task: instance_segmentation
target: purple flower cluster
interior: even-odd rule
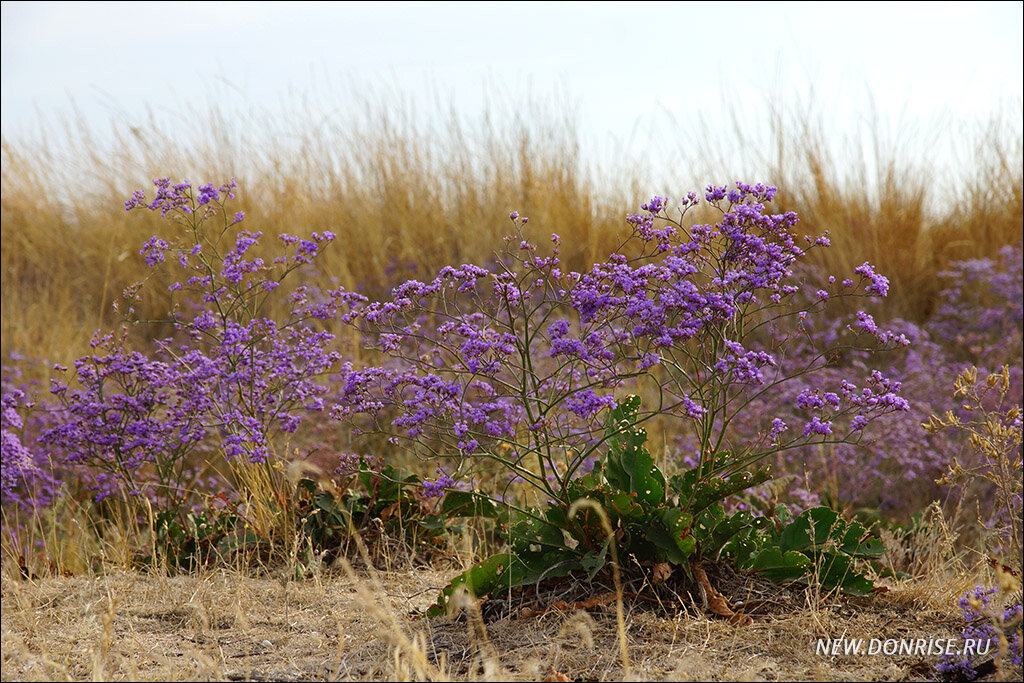
[[[447,491],[456,484],[455,480],[447,474],[441,473],[436,481],[426,480],[423,481],[423,495],[428,498],[433,497],[443,497]]]
[[[855,273],[861,276],[862,280],[868,283],[863,289],[867,292],[871,292],[881,297],[885,297],[888,293],[889,287],[889,280],[885,277],[876,273],[873,267],[870,263],[866,262],[854,269]]]
[[[765,379],[761,371],[762,367],[776,367],[776,362],[773,356],[764,351],[747,350],[741,344],[728,340],[723,340],[725,351],[715,365],[717,371],[724,374],[731,374],[735,381],[754,385],[760,385],[764,383]]]
[[[786,432],[794,417],[759,413],[767,426],[745,444],[727,444],[737,433],[729,425],[754,404],[825,369],[828,357],[822,352],[799,366],[780,362],[789,341],[804,336],[794,324],[800,286],[794,269],[808,249],[797,245],[795,214],[767,212],[775,188],[738,183],[733,187],[708,187],[704,197],[721,215],[715,224],[685,225],[684,216],[699,200],[694,192],[683,198],[678,220],[667,217],[668,200],[657,195],[626,220],[633,233],[619,251],[581,273],[562,271],[557,235],[547,257],[525,236],[516,211],[509,215],[519,233],[506,238],[506,250],[496,267],[446,267],[430,283],[411,280],[395,288],[387,300],[351,304],[342,321],[359,326],[366,339],[390,361],[350,371],[331,413],[342,420],[363,416],[365,425],[432,457],[492,457],[554,497],[601,445],[605,410],[616,405],[617,391],[655,392],[654,406],[641,419],[669,413],[682,419],[703,442],[698,451],[709,454],[727,449],[744,455],[716,467],[738,467],[799,443],[848,440],[874,418],[906,408],[897,383],[872,374],[860,390],[851,381],[821,394],[812,407],[808,393],[799,408],[811,412],[800,429]],[[831,296],[886,295],[888,282],[867,264],[855,269],[862,279]],[[908,342],[869,323],[865,312],[860,332],[870,334],[872,351]],[[803,319],[826,303],[820,297],[799,310]],[[807,238],[810,248],[827,247],[827,239]],[[835,419],[847,419],[849,426],[837,431]]]
[[[162,217],[167,217],[170,212],[172,218],[179,218],[193,215],[201,207],[213,203],[220,204],[223,199],[234,199],[237,186],[235,179],[215,189],[212,183],[201,185],[198,189],[198,193],[193,192],[190,184],[185,182],[172,184],[169,178],[161,178],[153,181],[156,188],[155,197],[148,203],[144,192],[140,190],[134,192],[132,197],[125,202],[125,210],[143,208],[160,212]]]
[[[51,390],[66,411],[64,420],[44,433],[39,441],[53,454],[62,456],[65,463],[87,465],[94,473],[98,500],[120,490],[132,495],[141,495],[149,484],[150,471],[140,478],[139,471],[152,463],[158,475],[164,475],[161,488],[172,486],[171,476],[179,475],[183,457],[207,433],[200,418],[210,407],[210,398],[201,376],[208,368],[190,368],[194,372],[183,372],[188,365],[170,364],[124,349],[120,339],[108,336],[93,343],[108,353],[80,358],[75,363],[75,388],[54,379]]]
[[[33,477],[39,470],[30,450],[22,443],[20,433],[25,426],[17,409],[26,401],[24,392],[17,389],[3,392],[0,404],[0,434],[2,458],[2,470],[0,470],[0,494],[6,499],[13,494],[19,482]]]
[[[999,638],[1001,633],[1006,639],[1007,651],[1001,663],[1002,667],[1019,669],[1022,665],[1022,653],[1021,630],[1022,604],[1012,604],[1000,610],[992,602],[1000,594],[996,587],[986,588],[978,585],[958,600],[962,615],[967,625],[960,635],[961,639],[973,641],[976,652],[996,654],[999,650]],[[972,681],[979,677],[975,667],[979,662],[967,656],[945,655],[935,668],[941,680],[958,681]]]
[[[357,298],[340,291],[313,296],[302,287],[291,295],[292,316],[283,322],[261,315],[271,294],[292,271],[309,264],[335,236],[329,232],[313,233],[310,240],[281,235],[286,254],[268,262],[253,254],[262,233],[238,229],[244,213],[228,214],[223,203],[234,197],[235,181],[223,185],[203,184],[194,192],[190,184],[157,179],[154,200],[137,191],[125,208],[155,210],[186,227],[184,234],[171,241],[155,235],[146,242],[141,253],[150,267],[165,263],[186,273],[169,288],[184,300],[170,314],[175,336],[157,341],[151,354],[127,348],[124,334],[99,336],[92,342],[97,352],[76,361],[70,378],[55,382],[50,390],[63,411],[63,419],[42,433],[40,443],[52,454],[90,474],[99,499],[116,492],[175,500],[190,467],[189,454],[198,447],[219,449],[225,458],[243,457],[252,462],[264,462],[277,454],[272,440],[278,432],[295,433],[304,414],[323,410],[327,386],[318,380],[339,365],[340,355],[332,349],[334,336],[309,321],[328,320]]]

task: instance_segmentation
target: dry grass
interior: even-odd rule
[[[837,134],[829,123],[837,112],[828,111],[812,97],[783,103],[773,99],[765,105],[766,132],[748,131],[736,116],[731,132],[707,125],[700,133],[696,157],[703,160],[708,173],[732,175],[766,169],[771,183],[779,187],[778,207],[797,212],[809,233],[831,232],[832,248],[816,252],[814,257],[828,273],[847,274],[856,266],[868,260],[893,281],[883,315],[921,321],[930,313],[942,284],[936,276],[950,261],[991,256],[1002,246],[1021,241],[1024,222],[1024,157],[1020,103],[1006,103],[988,118],[972,121],[956,120],[939,112],[931,123],[904,121],[896,130],[887,130],[870,106],[859,112],[860,124]],[[723,153],[742,149],[736,162]]]
[[[130,193],[159,175],[198,182],[239,177],[248,226],[272,234],[331,229],[340,237],[311,278],[322,284],[336,283],[373,292],[403,276],[425,276],[445,264],[487,260],[504,235],[511,208],[529,216],[539,234],[560,233],[568,265],[577,269],[608,253],[623,235],[623,215],[657,192],[681,193],[710,182],[765,180],[781,187],[779,206],[799,212],[809,232],[831,230],[834,247],[821,253],[828,270],[844,274],[869,259],[894,281],[886,314],[918,319],[928,314],[939,285],[935,275],[950,259],[990,255],[1001,245],[1021,239],[1022,209],[1021,119],[1019,109],[1008,105],[988,122],[944,122],[930,130],[897,131],[890,144],[871,126],[838,142],[825,137],[824,115],[805,105],[785,110],[769,105],[762,118],[770,123],[767,140],[750,138],[739,125],[729,136],[710,128],[666,142],[666,154],[682,171],[651,186],[642,159],[619,159],[616,168],[599,170],[586,162],[571,105],[561,101],[521,101],[473,119],[456,115],[423,117],[398,97],[364,96],[356,115],[321,114],[304,101],[287,122],[257,111],[235,119],[214,103],[207,112],[190,112],[194,128],[174,140],[164,136],[166,121],[114,122],[111,143],[76,121],[48,129],[36,140],[2,140],[2,349],[65,363],[83,353],[93,330],[118,322],[110,306],[127,284],[151,276],[136,253],[147,236],[168,230],[156,217],[125,213],[121,206]],[[938,148],[960,156],[966,171],[956,178],[935,178],[929,162]],[[163,313],[165,290],[155,282],[148,311]],[[738,151],[740,162],[725,161],[729,150]]]
[[[3,352],[24,351],[63,363],[81,352],[95,328],[117,322],[110,305],[125,286],[150,275],[136,253],[147,235],[168,230],[156,217],[125,213],[122,205],[133,189],[147,187],[152,177],[223,180],[237,175],[242,189],[240,205],[247,213],[250,229],[299,234],[330,228],[340,239],[320,263],[319,283],[374,290],[401,276],[425,275],[446,264],[488,259],[507,230],[507,215],[514,207],[545,229],[563,231],[584,247],[571,257],[577,267],[610,249],[621,217],[635,202],[628,186],[621,186],[618,195],[600,189],[599,179],[582,164],[571,121],[545,121],[542,113],[511,122],[509,131],[487,121],[471,126],[453,116],[447,125],[427,127],[387,103],[367,101],[361,115],[318,122],[312,115],[283,137],[272,134],[279,123],[271,120],[228,121],[217,109],[187,143],[164,140],[158,124],[118,127],[115,159],[106,158],[88,131],[73,125],[33,143],[3,140]],[[151,311],[162,312],[161,287],[157,284]],[[259,142],[267,137],[283,141],[271,147]]]
[[[809,598],[811,594],[778,588],[781,603],[743,629],[692,612],[669,618],[648,610],[643,603],[626,601],[626,638],[630,668],[626,677],[618,646],[619,635],[613,606],[586,611],[549,611],[536,618],[505,617],[485,623],[477,616],[455,620],[414,620],[411,615],[429,605],[451,573],[432,569],[375,571],[338,569],[298,582],[233,570],[211,571],[192,576],[167,577],[110,571],[101,576],[57,577],[31,581],[3,572],[3,680],[541,680],[555,671],[575,680],[923,680],[934,657],[817,656],[814,643],[820,637],[895,638],[943,638],[959,635],[954,611],[920,604],[911,585],[868,599]],[[742,597],[741,582],[725,589]]]
[[[239,554],[230,567],[222,564],[185,575],[168,575],[162,567],[148,573],[127,570],[117,538],[82,535],[82,543],[101,555],[72,575],[44,568],[23,573],[8,553],[0,573],[2,680],[586,680],[927,680],[937,656],[821,656],[816,650],[818,638],[905,639],[958,637],[963,626],[955,600],[974,585],[993,583],[989,567],[956,554],[956,533],[936,506],[917,535],[887,540],[886,564],[915,577],[900,583],[878,580],[886,588],[870,597],[853,598],[802,587],[779,586],[755,575],[739,574],[725,565],[707,568],[713,585],[734,605],[744,604],[754,623],[740,628],[708,614],[682,591],[678,604],[653,601],[633,584],[589,611],[559,608],[553,592],[532,594],[530,605],[464,602],[460,616],[430,620],[415,618],[436,600],[439,589],[474,559],[467,545],[462,557],[427,566],[383,543],[369,549],[355,533],[352,564],[344,556],[329,567],[300,568],[295,557],[271,565]]]

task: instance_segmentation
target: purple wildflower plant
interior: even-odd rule
[[[974,656],[960,655],[945,655],[934,668],[941,681],[972,681],[979,678],[979,656],[993,656],[1004,677],[1015,678],[1008,671],[1016,670],[1018,676],[1022,666],[1022,607],[1019,602],[1002,607],[996,606],[995,601],[1003,591],[994,586],[988,588],[979,585],[957,600],[966,625],[959,637],[964,641],[972,641]]]
[[[702,477],[731,474],[781,451],[809,444],[857,442],[872,419],[908,409],[897,382],[864,369],[865,375],[825,389],[810,382],[829,366],[831,348],[816,348],[802,324],[836,300],[851,296],[882,297],[887,291],[886,280],[866,264],[855,269],[861,281],[838,289],[832,281],[815,288],[829,290],[828,296],[802,302],[795,266],[811,249],[827,247],[827,240],[809,238],[807,247],[798,246],[795,214],[767,212],[776,188],[738,183],[733,187],[708,187],[704,198],[720,216],[714,224],[688,225],[684,217],[699,201],[693,192],[682,200],[677,217],[670,217],[667,199],[656,196],[626,220],[632,232],[617,252],[583,272],[565,272],[559,256],[560,239],[546,256],[528,237],[516,212],[510,215],[514,229],[496,267],[446,267],[430,282],[411,280],[394,288],[389,299],[353,307],[342,320],[359,327],[371,346],[391,360],[383,364],[352,370],[331,411],[339,419],[363,419],[365,427],[430,458],[449,457],[465,463],[484,458],[495,460],[554,500],[565,496],[565,486],[599,450],[606,437],[604,417],[626,392],[647,396],[639,421],[670,415],[698,439],[696,467]],[[801,383],[818,401],[800,407],[803,415],[758,413],[763,423],[755,434],[738,435],[731,423],[794,383]],[[856,349],[860,339],[873,351],[902,345],[908,341],[875,325],[838,331],[855,337],[835,342]],[[793,348],[803,353],[798,361],[790,358]]]
[[[184,274],[170,288],[175,295],[185,297],[190,314],[182,314],[186,307],[176,305],[171,321],[178,333],[176,338],[158,342],[163,352],[196,369],[204,367],[204,386],[213,399],[204,411],[206,424],[220,434],[226,457],[243,456],[258,463],[272,456],[269,438],[273,430],[294,433],[304,412],[322,410],[327,387],[316,380],[339,366],[341,356],[331,349],[334,336],[322,328],[322,322],[337,316],[339,308],[360,300],[359,296],[338,291],[317,296],[300,286],[289,295],[292,311],[289,320],[278,321],[266,316],[266,307],[284,279],[297,269],[309,266],[335,237],[331,231],[313,232],[308,239],[282,233],[279,238],[285,253],[268,261],[254,253],[263,233],[241,229],[245,212],[228,213],[226,201],[235,197],[235,180],[218,187],[205,183],[195,194],[188,183],[173,184],[158,178],[156,199],[148,203],[140,192],[125,204],[128,210],[141,208],[160,212],[184,228],[184,236],[163,248],[180,256],[176,262]]]
[[[157,341],[149,354],[128,348],[125,329],[93,338],[94,354],[80,358],[62,379],[54,380],[51,391],[65,418],[43,433],[41,443],[68,464],[82,468],[92,478],[97,500],[115,494],[159,500],[178,511],[186,502],[192,451],[219,449],[223,456],[261,464],[278,456],[277,438],[297,431],[305,414],[323,410],[327,388],[323,380],[342,360],[323,324],[354,298],[344,292],[315,295],[300,287],[290,295],[291,315],[282,321],[269,317],[267,305],[287,275],[312,263],[335,235],[316,231],[307,239],[281,234],[284,255],[269,260],[256,253],[261,233],[241,229],[244,213],[227,211],[227,202],[235,197],[236,182],[198,187],[158,178],[152,201],[139,190],[126,204],[126,209],[156,211],[179,226],[176,237],[152,237],[141,251],[149,266],[176,269],[181,275],[170,287],[173,304],[168,319],[154,321],[171,325],[175,335]],[[138,287],[126,291],[128,322],[138,323],[133,305]]]
[[[203,378],[183,364],[163,362],[126,349],[123,335],[96,336],[92,343],[97,353],[76,360],[71,378],[51,380],[51,392],[65,411],[63,420],[42,434],[39,442],[69,465],[81,467],[92,474],[97,501],[116,493],[149,497],[166,495],[177,488],[185,462],[184,456],[207,435],[202,418],[212,403]]]
[[[13,352],[9,360],[0,369],[0,388],[2,395],[0,402],[0,437],[2,441],[0,448],[0,492],[5,510],[17,509],[29,516],[51,505],[63,493],[62,469],[37,442],[39,435],[63,416],[51,406],[40,406],[35,399],[42,392],[38,381],[25,379],[23,368],[39,364]]]
[[[948,282],[931,316],[919,322],[885,318],[879,307],[846,316],[814,316],[814,305],[797,314],[801,335],[774,334],[786,345],[787,354],[777,359],[786,375],[798,373],[823,349],[829,349],[824,366],[805,376],[798,377],[750,403],[753,409],[737,416],[730,426],[738,438],[755,439],[763,428],[759,415],[776,415],[788,425],[805,429],[816,416],[819,422],[830,421],[827,394],[837,394],[844,406],[847,401],[890,403],[895,409],[886,419],[886,439],[880,439],[867,414],[854,413],[849,422],[832,423],[849,430],[850,442],[832,444],[824,450],[815,445],[780,450],[774,460],[777,472],[798,478],[820,498],[847,509],[873,509],[895,519],[906,520],[935,499],[945,499],[951,511],[968,497],[988,528],[1013,528],[992,488],[984,489],[980,478],[971,486],[946,487],[940,482],[954,460],[970,471],[985,472],[987,467],[965,433],[921,429],[932,415],[941,416],[950,411],[964,423],[977,416],[979,408],[969,412],[948,392],[959,374],[973,365],[995,374],[1003,364],[1008,368],[1006,397],[1020,396],[1022,375],[1021,250],[1020,244],[1003,248],[997,258],[952,263],[942,277]],[[807,303],[844,291],[853,296],[855,282],[829,276],[823,289],[814,284],[821,276],[812,272],[801,275],[807,283],[802,295]],[[984,409],[1006,413],[1013,405],[1000,405],[993,391],[984,401]],[[689,436],[677,442],[682,453],[695,453],[699,448]],[[862,287],[872,284],[870,274],[861,266]],[[878,379],[892,383],[898,377],[899,389],[894,391]],[[896,348],[882,356],[874,353],[874,348]],[[861,348],[855,348],[844,340],[852,337]],[[817,504],[818,498],[797,501]]]

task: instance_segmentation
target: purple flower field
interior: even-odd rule
[[[124,203],[128,212],[159,214],[168,228],[136,245],[137,255],[158,277],[130,286],[119,306],[122,326],[94,333],[90,352],[67,367],[13,353],[4,360],[2,386],[3,561],[29,573],[62,568],[58,529],[70,509],[93,519],[98,537],[118,527],[128,565],[187,572],[253,553],[272,565],[292,538],[302,539],[306,568],[342,554],[349,535],[377,523],[381,538],[394,534],[415,546],[444,550],[447,534],[477,529],[485,555],[502,552],[520,573],[499,567],[489,580],[525,585],[559,557],[592,579],[629,554],[647,569],[725,560],[785,581],[808,581],[804,560],[769,561],[794,541],[770,530],[812,525],[808,559],[830,552],[813,539],[814,522],[831,514],[826,536],[843,545],[850,572],[820,580],[848,592],[871,592],[878,578],[900,575],[867,561],[883,552],[873,539],[885,533],[891,544],[918,531],[933,500],[964,530],[958,549],[1021,569],[1022,244],[1006,244],[994,258],[951,261],[928,315],[911,322],[886,311],[891,279],[867,262],[826,273],[815,253],[832,248],[829,234],[805,234],[797,213],[773,209],[776,187],[735,183],[672,199],[657,195],[624,218],[616,250],[575,271],[561,256],[581,250],[546,226],[511,211],[506,238],[487,263],[447,265],[422,280],[396,281],[385,294],[309,284],[325,251],[344,247],[328,229],[301,238],[281,233],[272,244],[235,203],[237,183],[195,185],[160,178]],[[168,304],[156,318],[139,307],[158,281]],[[604,510],[607,532],[578,516],[582,498]],[[480,595],[492,590],[467,573],[445,590],[441,608],[460,581]],[[969,675],[972,662],[943,660],[941,675]],[[1011,662],[1020,662],[1019,604],[1014,637],[1009,642]],[[990,595],[979,588],[967,608]],[[139,344],[139,329],[154,330]]]

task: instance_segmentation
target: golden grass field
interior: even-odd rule
[[[123,203],[135,189],[150,189],[152,178],[220,183],[236,175],[249,229],[303,235],[328,228],[340,236],[322,260],[321,282],[380,290],[403,276],[425,276],[446,264],[487,260],[508,230],[507,214],[513,209],[530,218],[537,234],[560,233],[567,265],[577,268],[609,253],[624,233],[623,216],[657,193],[679,196],[709,183],[766,182],[779,186],[778,208],[798,212],[809,235],[831,230],[833,248],[816,252],[831,272],[844,272],[868,259],[893,281],[886,314],[919,320],[927,314],[940,285],[936,275],[950,260],[993,255],[999,247],[1020,239],[1024,207],[1020,105],[1007,106],[986,120],[947,123],[932,130],[897,131],[896,142],[854,134],[839,148],[873,149],[874,162],[829,151],[821,119],[806,109],[764,111],[771,132],[769,141],[747,140],[740,126],[730,134],[708,130],[681,135],[677,151],[666,141],[666,157],[681,158],[679,175],[646,187],[642,160],[624,159],[613,168],[595,169],[585,161],[575,121],[552,104],[532,104],[502,126],[487,115],[470,122],[453,114],[429,124],[384,102],[367,98],[361,113],[337,120],[296,122],[284,137],[273,135],[282,123],[252,114],[248,120],[231,119],[215,105],[188,140],[165,139],[158,124],[114,124],[114,144],[100,143],[84,123],[71,121],[32,142],[2,140],[2,349],[65,364],[82,353],[93,331],[118,322],[111,305],[126,286],[150,275],[137,252],[146,237],[168,229],[158,216],[124,212]],[[959,177],[937,177],[928,157],[940,149],[961,160]],[[730,168],[715,155],[729,144],[741,151],[743,169]],[[766,177],[752,177],[750,169],[767,169]]]
[[[449,116],[429,125],[401,109],[367,99],[359,115],[337,120],[298,122],[277,143],[267,144],[282,123],[254,114],[242,121],[213,107],[188,139],[165,139],[158,123],[114,123],[112,146],[79,122],[69,121],[34,141],[2,140],[2,353],[66,364],[87,351],[92,332],[119,324],[112,305],[131,283],[151,277],[138,252],[146,238],[169,228],[156,214],[123,211],[133,189],[150,190],[152,178],[220,183],[237,176],[247,228],[301,235],[328,228],[339,236],[321,260],[316,282],[380,292],[403,276],[424,278],[445,264],[484,261],[500,243],[514,208],[541,234],[560,233],[566,264],[577,270],[612,250],[623,234],[625,216],[654,194],[682,195],[709,183],[764,182],[779,186],[778,209],[797,211],[808,234],[830,230],[833,248],[813,253],[833,273],[870,261],[893,282],[885,316],[924,320],[942,284],[937,276],[951,260],[994,255],[1001,246],[1021,240],[1024,221],[1024,154],[1020,102],[994,111],[990,118],[926,130],[897,131],[898,144],[853,136],[842,147],[874,150],[875,161],[835,156],[825,141],[823,122],[808,110],[765,109],[771,142],[756,143],[737,131],[697,131],[697,138],[666,142],[666,153],[689,161],[676,177],[649,188],[641,160],[625,159],[613,169],[588,166],[574,120],[554,107],[532,103],[506,124]],[[766,607],[745,630],[693,610],[670,619],[627,600],[625,630],[619,628],[612,605],[590,611],[551,611],[531,619],[412,621],[471,555],[427,566],[394,552],[363,553],[296,580],[294,563],[212,568],[177,576],[126,570],[127,538],[97,538],[83,509],[72,504],[40,527],[52,552],[64,554],[59,570],[26,576],[6,557],[2,570],[2,680],[923,680],[929,675],[922,658],[814,657],[811,642],[816,637],[949,637],[959,634],[955,598],[975,585],[994,580],[988,565],[961,554],[940,513],[909,546],[897,547],[888,560],[916,578],[872,597],[855,599],[790,588],[773,588]],[[964,161],[957,177],[934,177],[928,152],[946,146]],[[726,168],[716,155],[718,141],[727,137],[742,150],[744,169]],[[737,600],[769,590],[739,577],[720,576]],[[161,285],[140,313],[165,311]],[[160,332],[138,328],[136,343]],[[742,175],[752,168],[767,169],[764,177]]]

